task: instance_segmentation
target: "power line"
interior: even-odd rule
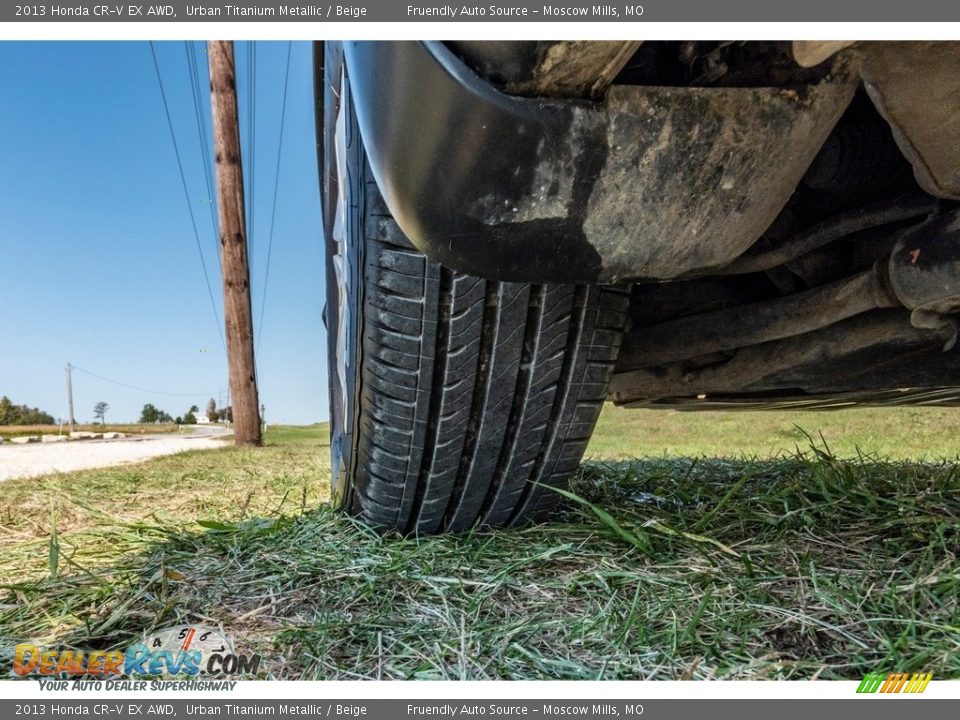
[[[192,226],[210,302],[222,347],[226,354],[226,345],[218,311],[215,303],[204,257],[186,180],[169,109],[157,58],[154,41],[150,41],[150,47],[166,118],[177,162],[179,172]]]
[[[83,373],[112,384],[152,394],[177,397],[192,397],[208,395],[212,395],[216,393],[174,393],[149,389],[114,380],[79,367],[75,365],[69,365],[70,369],[79,371]]]
[[[184,41],[187,60],[188,71],[193,99],[195,119],[200,147],[212,229],[215,241],[219,236],[219,232],[214,205],[215,198],[212,166],[210,149],[207,137],[206,124],[204,120],[203,104],[199,76],[199,69],[196,52],[192,50],[190,41]],[[215,252],[219,262],[219,246],[215,244]]]
[[[260,322],[257,334],[257,349],[258,349],[263,330],[265,305],[267,295],[269,274],[276,215],[283,140],[287,99],[287,95],[292,46],[292,41],[288,41],[288,45],[284,80],[280,127],[275,175],[271,217],[265,273],[265,277],[259,317]]]
[[[256,174],[255,170],[256,128],[256,41],[247,41],[247,103],[248,139],[247,144],[248,152],[249,186],[247,209],[247,234],[248,256],[252,256],[254,234],[255,212],[255,182]]]

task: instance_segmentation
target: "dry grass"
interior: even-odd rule
[[[98,424],[76,425],[75,431],[102,432],[119,432],[127,434],[155,434],[176,432],[178,428],[175,424],[167,423],[165,424],[110,424],[104,425]],[[39,435],[48,434],[55,435],[60,433],[67,434],[70,430],[68,425],[61,426],[57,425],[0,425],[0,438],[5,438],[28,435]]]

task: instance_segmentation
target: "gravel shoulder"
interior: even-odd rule
[[[143,461],[150,458],[193,450],[224,448],[224,439],[231,437],[228,432],[205,432],[189,435],[178,435],[150,436],[104,441],[88,441],[18,445],[4,443],[0,448],[0,481],[16,478],[36,477],[47,474],[113,466]]]

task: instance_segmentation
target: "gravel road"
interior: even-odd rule
[[[222,438],[230,434],[222,428],[205,428],[200,432],[182,435],[158,435],[103,441],[92,440],[55,443],[38,443],[26,445],[13,445],[7,442],[0,446],[0,481],[16,478],[32,477],[46,474],[120,465],[137,462],[154,457],[192,450],[224,447]]]

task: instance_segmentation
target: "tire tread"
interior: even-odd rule
[[[464,530],[477,525],[493,526],[514,525],[542,515],[558,498],[548,487],[562,487],[576,471],[605,398],[627,316],[628,293],[618,289],[593,286],[539,285],[488,281],[442,267],[417,251],[388,214],[374,182],[367,180],[366,259],[362,269],[365,317],[361,325],[363,356],[353,510],[375,527],[419,534]]]

